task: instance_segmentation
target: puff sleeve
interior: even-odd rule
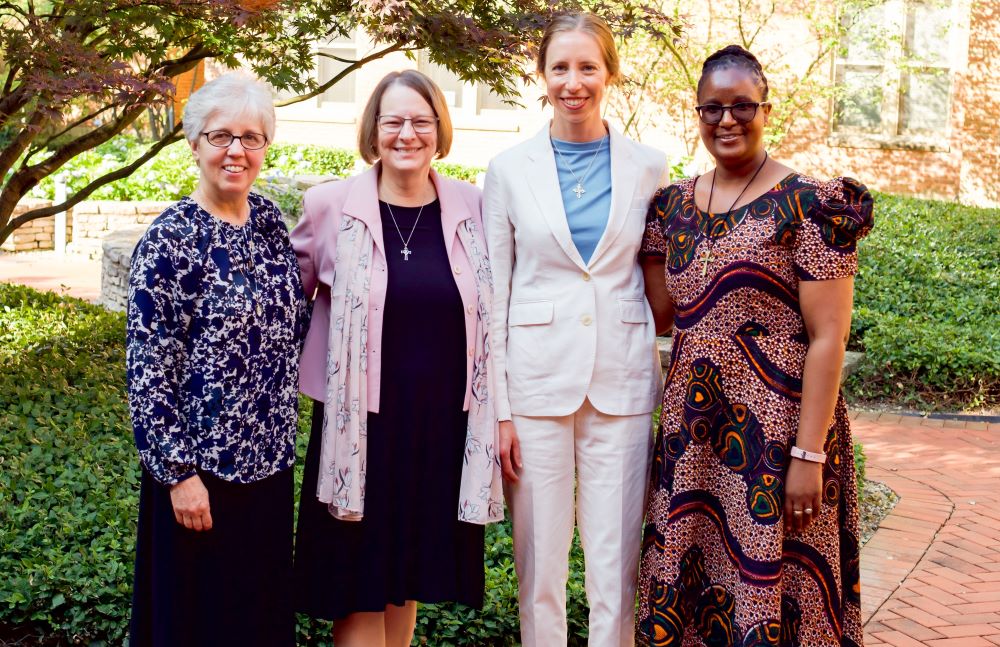
[[[667,242],[664,232],[666,218],[671,209],[671,205],[676,189],[674,185],[657,189],[651,200],[647,211],[645,227],[639,251],[639,258],[665,258],[667,254]]]
[[[812,198],[806,206],[805,215],[796,233],[793,249],[793,259],[799,280],[826,280],[844,278],[855,275],[858,269],[857,242],[869,233],[874,223],[874,201],[867,188],[852,178],[840,177],[818,185]]]

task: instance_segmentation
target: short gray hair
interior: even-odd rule
[[[186,104],[183,115],[183,131],[187,140],[192,143],[200,136],[209,120],[220,113],[236,116],[248,115],[252,118],[260,120],[269,143],[273,142],[275,129],[275,115],[272,95],[269,89],[249,74],[242,72],[232,72],[223,75],[207,83],[191,95]]]

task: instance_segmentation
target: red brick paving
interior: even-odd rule
[[[855,437],[865,445],[869,478],[885,483],[900,495],[900,501],[862,551],[861,572],[866,647],[978,647],[1000,647],[1000,423],[942,421],[880,413],[855,413],[853,427]]]
[[[0,253],[0,282],[13,283],[27,285],[36,289],[77,297],[89,301],[95,301],[100,297],[101,262],[72,254],[60,256],[52,252],[43,251],[39,252]]]

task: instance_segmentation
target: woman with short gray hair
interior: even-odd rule
[[[304,328],[304,296],[297,262],[281,215],[275,204],[251,191],[274,133],[274,114],[269,91],[249,76],[236,73],[216,78],[190,97],[184,115],[184,131],[201,175],[196,190],[165,210],[151,225],[133,252],[127,321],[127,377],[134,434],[142,468],[130,646],[294,646],[295,627],[290,588],[292,545],[293,493],[299,350]]]

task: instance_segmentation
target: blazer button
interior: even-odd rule
[[[453,267],[453,271],[456,275],[461,274],[461,270],[460,266],[456,265]]]
[[[582,279],[585,281],[590,281],[591,277],[589,273],[585,272],[583,273],[582,274]]]
[[[580,320],[583,325],[587,326],[591,325],[592,321],[593,321],[591,316],[586,314],[581,316]]]
[[[475,352],[475,350],[474,348],[470,348],[469,347],[468,352],[469,357],[473,357]]]
[[[470,305],[468,306],[467,306],[466,310],[468,314],[473,314],[475,310],[474,306]]]

